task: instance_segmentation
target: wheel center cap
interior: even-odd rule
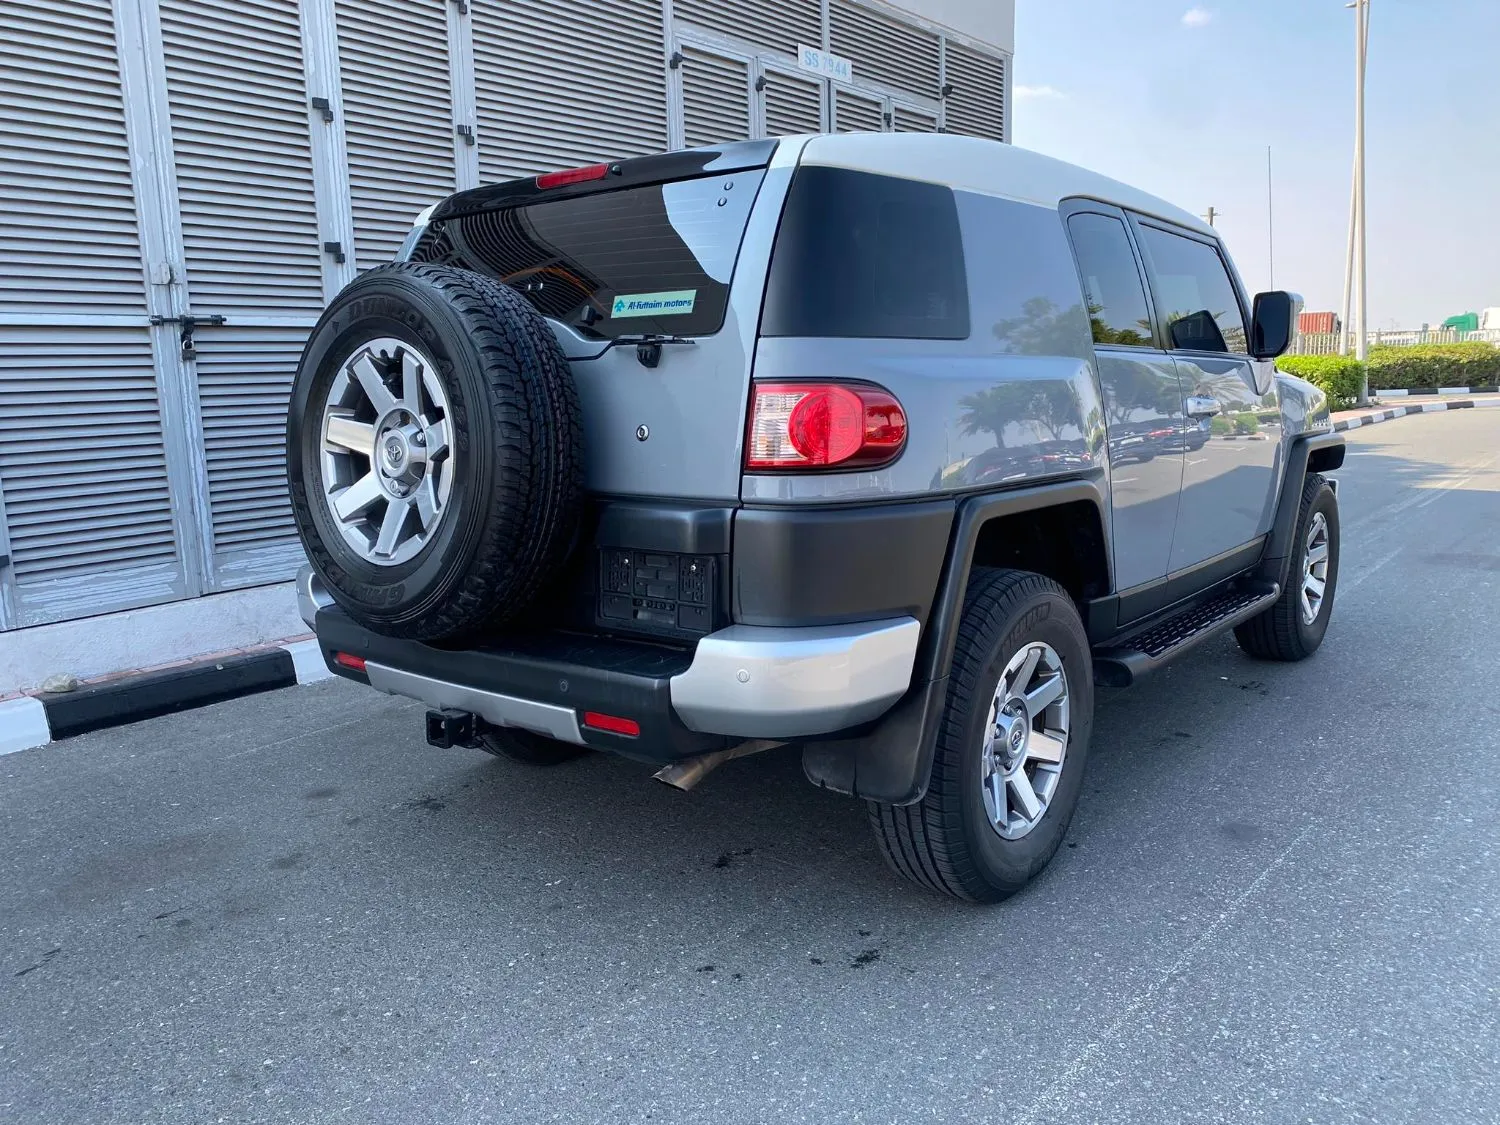
[[[385,438],[383,450],[384,459],[389,470],[393,473],[400,473],[409,458],[409,451],[403,438],[398,434],[392,433]]]
[[[1004,708],[999,717],[999,729],[995,745],[999,760],[996,764],[1005,772],[1012,772],[1024,760],[1030,723],[1023,707],[1014,701]]]

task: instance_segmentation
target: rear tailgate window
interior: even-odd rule
[[[589,337],[604,339],[641,334],[696,336],[713,334],[723,327],[736,258],[763,172],[762,168],[548,199],[543,196],[437,221],[414,250],[413,260],[445,263],[487,274],[521,291],[539,311]]]

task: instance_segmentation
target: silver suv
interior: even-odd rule
[[[1319,647],[1333,606],[1340,550],[1336,492],[1323,475],[1344,459],[1322,392],[1273,368],[1290,341],[1300,299],[1279,291],[1248,298],[1215,230],[1173,206],[1114,181],[1007,145],[947,135],[853,134],[740,143],[606,163],[458,193],[421,216],[396,263],[366,272],[333,302],[310,337],[296,381],[289,426],[289,486],[310,565],[298,579],[302,610],[335,673],[428,704],[426,737],[544,765],[602,749],[659,767],[658,777],[686,789],[724,759],[793,742],[813,783],[863,799],[889,865],[919,884],[969,900],[994,901],[1019,890],[1061,843],[1081,789],[1097,682],[1123,685],[1228,629],[1253,657],[1299,661]]]

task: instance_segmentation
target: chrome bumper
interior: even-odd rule
[[[300,615],[309,628],[315,628],[315,620],[318,609],[333,605],[333,600],[322,580],[310,565],[304,565],[299,571],[296,578],[297,600]]]
[[[921,631],[915,618],[903,618],[826,627],[731,626],[700,639],[690,667],[670,679],[671,708],[689,730],[705,734],[781,740],[843,730],[879,717],[908,690]],[[501,694],[427,676],[417,669],[396,669],[372,662],[366,667],[372,687],[425,702],[429,707],[466,709],[498,725],[521,727],[568,741],[582,741],[575,713],[568,707]],[[314,627],[318,610],[334,603],[321,580],[309,565],[300,571],[296,580],[299,611],[309,627]]]
[[[695,731],[755,738],[789,738],[837,731],[877,718],[905,693],[910,683],[920,632],[919,622],[909,618],[826,627],[766,627],[735,625],[701,639],[689,669],[671,679],[671,703],[685,725]]]

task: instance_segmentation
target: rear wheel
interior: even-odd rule
[[[1294,552],[1288,567],[1286,584],[1279,599],[1268,609],[1234,629],[1237,641],[1243,650],[1256,658],[1291,662],[1307,658],[1321,645],[1331,616],[1337,584],[1340,542],[1339,516],[1336,495],[1324,477],[1315,473],[1306,476],[1294,538]]]
[[[491,754],[535,766],[552,766],[574,759],[590,752],[588,748],[572,743],[559,741],[527,731],[501,728],[488,728],[480,736],[480,748]]]
[[[925,799],[911,806],[868,805],[871,824],[887,861],[894,870],[922,886],[971,901],[995,902],[1017,892],[1042,870],[1059,847],[1077,802],[1088,748],[1093,709],[1091,657],[1084,628],[1068,592],[1040,574],[1008,570],[980,570],[971,578],[957,640],[946,706]]]

